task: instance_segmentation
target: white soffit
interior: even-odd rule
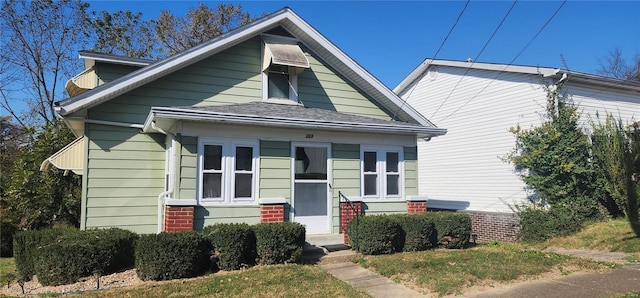
[[[263,39],[265,46],[263,65],[263,70],[266,70],[270,64],[284,65],[299,68],[309,68],[309,62],[306,56],[295,40],[272,38],[264,36]]]
[[[69,171],[70,170],[79,175],[83,175],[83,165],[85,156],[84,152],[85,137],[83,136],[73,141],[45,160],[41,165],[40,170],[43,171],[47,169],[50,164],[61,170]]]

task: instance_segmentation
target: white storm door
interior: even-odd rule
[[[330,203],[328,158],[329,146],[303,144],[305,145],[293,145],[293,152],[294,159],[293,164],[293,217],[295,222],[305,225],[307,234],[319,234],[330,233]]]

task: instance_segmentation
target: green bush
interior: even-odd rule
[[[386,215],[376,215],[372,216],[361,216],[356,224],[355,220],[350,221],[348,227],[348,233],[351,247],[358,252],[367,255],[388,254],[399,251],[399,246],[402,241],[402,229],[399,223],[390,216]]]
[[[141,235],[136,244],[135,251],[135,266],[137,271],[137,275],[143,280],[167,280],[197,276],[202,274],[210,268],[211,244],[202,235],[195,232],[190,231],[188,232],[176,232],[145,235]]]
[[[58,229],[53,229],[33,230],[19,231],[14,234],[13,247],[14,260],[19,279],[29,281],[36,273],[34,265],[37,254],[37,249],[44,243],[52,243],[56,238],[68,233],[74,233],[78,230],[67,228],[62,228]]]
[[[290,262],[296,262],[302,254],[302,250],[305,243],[305,228],[301,224],[293,222],[283,222],[281,223],[261,223],[253,226],[256,239],[256,250],[258,257],[258,262],[263,265],[287,263]]]
[[[437,235],[437,243],[445,248],[454,249],[464,248],[469,242],[472,229],[472,224],[470,216],[468,214],[457,212],[427,212],[421,215],[422,216],[428,218],[433,222]]]
[[[587,219],[580,210],[579,205],[572,206],[564,204],[555,204],[546,209],[531,207],[526,207],[518,211],[520,230],[518,236],[520,240],[527,242],[541,242],[553,237],[564,236],[577,232],[581,229],[583,224]]]
[[[398,244],[397,249],[407,252],[420,251],[426,250],[432,248],[437,242],[437,234],[433,222],[426,217],[415,214],[400,214],[390,216],[401,225],[401,234],[400,241]]]
[[[224,270],[237,270],[242,266],[253,265],[256,257],[256,241],[254,233],[250,226],[244,223],[240,224],[230,223],[232,224],[217,224],[205,227],[202,232],[203,236],[210,241],[213,247],[217,268]]]
[[[107,274],[132,268],[134,264],[134,245],[137,235],[129,231],[118,229],[102,229],[89,231],[69,230],[58,235],[50,242],[44,241],[46,237],[40,238],[40,243],[36,248],[33,255],[34,269],[40,283],[47,286],[66,284],[75,282],[81,277],[90,276],[94,270],[100,270],[103,274]]]
[[[10,221],[4,219],[0,219],[0,257],[13,257],[13,236],[17,230],[16,226]]]

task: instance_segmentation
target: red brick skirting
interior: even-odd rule
[[[350,207],[348,203],[344,202],[340,202],[340,222],[341,232],[344,238],[344,244],[347,245],[349,244],[349,241],[347,233],[347,227],[349,222],[356,217],[356,214],[361,215],[363,214],[362,209],[362,202],[352,202],[355,208],[355,211]]]
[[[508,241],[515,241],[517,236],[518,231],[517,222],[518,224],[517,216],[512,213],[498,213],[490,212],[468,211],[464,212],[470,215],[472,222],[472,234],[477,235],[477,240],[482,242],[491,240]]]
[[[261,223],[280,222],[284,222],[285,208],[285,203],[279,204],[265,204],[261,205]]]
[[[194,206],[166,206],[165,217],[165,232],[184,231],[189,231],[193,230],[194,214]]]
[[[427,202],[425,201],[407,201],[407,210],[408,214],[418,214],[425,213],[427,210]]]

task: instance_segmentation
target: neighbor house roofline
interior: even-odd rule
[[[92,66],[97,61],[114,64],[128,65],[135,66],[147,66],[155,62],[154,60],[127,57],[123,56],[102,53],[90,51],[79,51],[79,58],[85,60],[85,68]]]
[[[432,66],[439,66],[465,68],[482,70],[539,75],[546,77],[560,78],[563,74],[567,74],[572,81],[588,83],[612,88],[616,88],[640,92],[640,82],[619,79],[590,74],[562,69],[557,68],[534,66],[513,65],[494,63],[474,62],[451,60],[435,60],[427,58],[417,67],[402,81],[392,90],[397,94],[401,94],[417,80],[419,80],[426,71]]]
[[[285,28],[311,51],[317,55],[329,65],[386,110],[399,120],[434,127],[436,126],[406,103],[398,96],[302,19],[289,8],[284,8],[246,25],[226,33],[209,41],[163,60],[156,62],[80,95],[57,102],[55,109],[62,117],[100,104],[173,72],[204,59],[278,26]]]

